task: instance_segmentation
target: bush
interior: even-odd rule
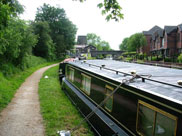
[[[0,70],[3,74],[4,76],[8,77],[13,75],[21,71],[31,67],[34,67],[43,63],[47,62],[46,60],[40,57],[33,56],[29,55],[27,55],[27,56],[23,58],[22,63],[17,66],[13,65],[15,64],[9,63],[11,62],[4,63],[1,65],[0,66]]]
[[[87,60],[91,60],[96,59],[95,57],[91,57],[91,55],[92,54],[88,53]]]
[[[141,53],[138,55],[138,59],[143,60],[144,55]]]
[[[95,58],[100,59],[104,59],[104,56],[100,54],[101,55],[99,55]]]
[[[152,61],[157,61],[157,57],[155,56],[153,56],[151,60]]]
[[[9,63],[5,63],[1,65],[0,70],[1,71],[3,75],[7,77],[17,73],[21,71],[21,70],[13,65],[14,64]]]
[[[182,52],[178,57],[178,62],[181,63],[182,63]]]
[[[134,52],[125,52],[122,54],[124,57],[136,55],[138,53]]]
[[[24,70],[28,68],[36,66],[41,64],[47,62],[46,59],[43,58],[30,55],[27,55],[27,56],[23,58],[22,64],[20,66],[21,69]]]
[[[126,61],[132,61],[134,59],[130,57],[128,57],[127,56]]]
[[[118,59],[123,60],[124,60],[124,57],[123,56],[119,56]]]
[[[165,57],[164,61],[167,62],[172,62],[172,59],[168,57]]]
[[[162,61],[164,59],[160,56],[156,57],[158,56],[153,56],[151,61]]]

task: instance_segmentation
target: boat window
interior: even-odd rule
[[[137,119],[137,130],[138,134],[142,135],[143,136],[176,136],[177,122],[177,117],[174,116],[168,113],[153,106],[144,102],[139,100],[138,104]]]
[[[175,120],[165,116],[166,115],[160,114],[162,113],[157,113],[156,118],[155,132],[155,136],[175,136],[175,130],[176,122]]]
[[[70,68],[69,71],[69,80],[73,82],[74,80],[74,69]]]
[[[91,83],[91,77],[88,76],[82,73],[82,89],[86,94],[90,95]]]
[[[108,97],[110,98],[105,102],[105,107],[110,113],[112,111],[113,103],[113,96]],[[109,87],[111,86],[106,85],[106,97],[110,95],[114,89],[115,88]]]

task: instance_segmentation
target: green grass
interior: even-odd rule
[[[42,67],[55,63],[56,62],[46,62],[48,63],[44,63],[34,67],[29,68],[23,71],[19,71],[19,72],[10,76],[4,76],[0,70],[0,111],[5,108],[14,96],[14,95],[16,92],[16,91],[25,80],[28,76],[30,76],[33,72]]]
[[[46,131],[45,131],[47,136],[53,136],[57,135],[57,131],[64,130],[69,130],[78,124],[83,119],[76,109],[72,104],[65,94],[61,89],[61,87],[58,78],[58,66],[51,68],[46,71],[40,81],[39,86],[39,95],[42,117],[43,115],[44,124]],[[93,134],[89,129],[86,123],[84,123],[81,127],[72,134],[74,136],[93,136]],[[44,77],[46,75],[50,78],[45,79]]]

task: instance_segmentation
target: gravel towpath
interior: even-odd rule
[[[17,91],[17,92],[11,102],[0,114],[0,136],[44,136],[44,130],[43,121],[42,117],[40,113],[40,106],[38,92],[38,84],[43,73],[49,68],[58,65],[56,64],[42,68],[35,72],[29,77],[26,80]]]

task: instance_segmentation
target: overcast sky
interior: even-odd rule
[[[27,20],[34,20],[37,8],[41,6],[45,3],[58,7],[65,9],[67,16],[78,28],[77,35],[85,35],[88,33],[94,33],[101,37],[102,40],[109,42],[112,49],[119,49],[119,45],[125,37],[128,37],[133,34],[137,32],[141,32],[145,30],[148,30],[154,26],[157,25],[163,28],[166,25],[178,25],[182,23],[182,0],[118,0],[118,1],[123,9],[122,12],[124,15],[124,19],[119,22],[112,21],[108,22],[105,20],[105,16],[101,16],[101,9],[97,8],[97,4],[104,0],[88,0],[83,3],[77,1],[69,0],[19,0],[21,4],[25,5],[25,11],[21,18]]]

